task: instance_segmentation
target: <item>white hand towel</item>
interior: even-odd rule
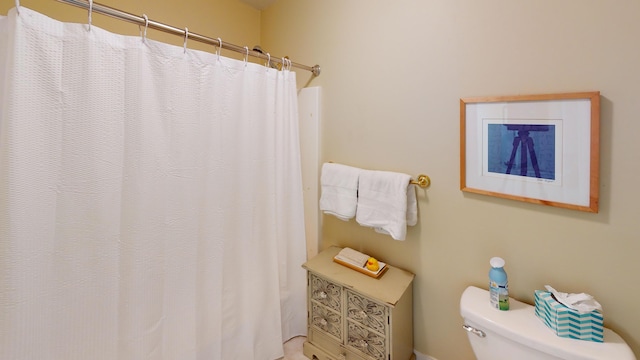
[[[415,189],[410,183],[411,177],[405,174],[391,172],[362,170],[359,181],[358,202],[356,216],[356,221],[363,226],[373,227],[377,232],[388,234],[395,240],[405,240],[407,225],[414,226],[417,222],[417,203]]]
[[[321,179],[321,189],[320,208],[324,213],[333,215],[342,220],[346,221],[354,217],[356,213],[359,175],[362,169],[334,163],[325,163],[322,168]]]

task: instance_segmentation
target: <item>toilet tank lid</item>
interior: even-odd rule
[[[533,347],[545,352],[564,359],[603,359],[636,360],[635,356],[624,340],[617,334],[610,329],[604,328],[604,343],[600,343],[588,341],[559,337],[540,320],[534,313],[534,307],[510,298],[510,311],[501,311],[491,307],[489,299],[489,291],[471,286],[463,292],[460,302],[460,312],[463,318],[471,322],[482,329],[488,330],[529,347]]]

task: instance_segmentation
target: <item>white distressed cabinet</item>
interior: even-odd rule
[[[303,352],[306,357],[313,360],[406,360],[415,359],[413,352],[413,342],[412,285],[414,274],[391,266],[378,280],[334,262],[333,257],[342,249],[338,247],[330,247],[302,265],[307,270],[308,288],[308,333]]]

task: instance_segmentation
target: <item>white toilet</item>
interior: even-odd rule
[[[463,328],[468,331],[468,336],[475,355],[478,360],[555,360],[560,359],[569,360],[635,360],[636,358],[630,348],[622,338],[610,329],[604,329],[604,342],[600,343],[559,337],[550,329],[535,315],[533,306],[518,301],[510,298],[510,311],[502,311],[495,309],[490,306],[488,291],[476,287],[470,286],[463,292],[460,303],[460,311],[464,321]]]

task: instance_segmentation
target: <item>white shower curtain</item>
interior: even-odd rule
[[[279,72],[254,64],[128,36],[112,34],[94,26],[62,23],[23,7],[18,15],[14,8],[0,22],[0,359],[84,360],[145,359],[267,360],[282,357],[282,341],[306,332],[305,274],[301,266],[305,258],[295,72]]]

